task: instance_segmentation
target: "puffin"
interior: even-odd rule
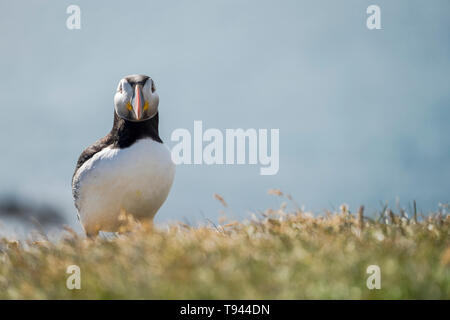
[[[155,215],[166,199],[173,183],[175,172],[175,167],[169,150],[163,143],[158,132],[159,118],[158,106],[159,99],[153,79],[145,75],[129,75],[120,80],[114,98],[114,119],[112,129],[107,135],[85,149],[79,156],[72,179],[72,191],[78,218],[85,232],[88,237],[96,236],[100,231],[109,232],[118,232],[121,225],[121,214],[126,213],[138,221],[152,221]]]

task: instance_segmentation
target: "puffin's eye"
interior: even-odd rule
[[[119,93],[122,93],[122,83],[120,83],[117,90]]]
[[[156,90],[153,80],[152,83],[151,88],[153,94]]]

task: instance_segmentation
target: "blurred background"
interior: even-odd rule
[[[347,202],[352,210],[364,203],[370,212],[380,208],[380,202],[407,206],[415,199],[422,211],[433,210],[450,199],[450,78],[450,1],[380,1],[345,0],[225,1],[26,1],[0,2],[0,111],[1,156],[0,161],[0,216],[5,233],[24,227],[20,217],[30,216],[31,225],[51,226],[65,223],[79,231],[71,193],[71,179],[77,158],[83,149],[110,131],[113,115],[113,97],[118,81],[125,75],[139,73],[150,75],[155,81],[160,98],[160,136],[171,148],[170,133],[177,128],[193,129],[193,120],[203,120],[203,128],[280,128],[280,171],[274,176],[259,176],[259,165],[210,166],[204,165],[178,166],[174,185],[168,199],[155,218],[158,223],[179,220],[193,224],[206,219],[217,220],[221,206],[211,195],[218,193],[227,201],[235,218],[244,219],[251,212],[277,206],[281,200],[267,195],[267,189],[278,188],[290,194],[308,210],[331,209]],[[71,3],[81,7],[81,30],[66,29],[67,8]],[[366,8],[373,3],[381,7],[381,30],[368,30]]]

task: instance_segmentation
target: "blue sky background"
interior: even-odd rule
[[[360,1],[293,1],[1,1],[0,6],[0,109],[0,129],[2,149],[0,160],[0,194],[14,194],[34,200],[54,203],[64,209],[72,226],[77,226],[71,195],[71,178],[78,155],[87,146],[110,131],[113,114],[113,95],[119,80],[126,75],[136,73],[148,74],[155,80],[160,97],[160,134],[171,148],[170,133],[177,128],[193,129],[193,120],[202,120],[204,128],[280,128],[280,170],[276,176],[259,176],[259,166],[178,166],[175,182],[169,198],[156,217],[159,222],[184,219],[194,222],[207,218],[216,220],[221,206],[211,195],[220,193],[229,204],[235,217],[245,218],[247,212],[278,206],[279,200],[266,194],[269,188],[279,188],[289,193],[307,209],[322,210],[346,202],[353,208],[364,203],[371,211],[379,208],[381,200],[394,204],[397,196],[403,206],[415,199],[423,210],[436,209],[438,202],[449,202],[450,178],[450,78],[450,1]],[[366,7],[374,3],[381,7],[382,31],[366,29]],[[66,9],[71,3],[81,6],[81,30],[68,30]]]

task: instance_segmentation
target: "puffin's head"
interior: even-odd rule
[[[145,75],[129,75],[120,80],[117,89],[117,91],[114,97],[115,111],[118,116],[126,120],[137,122],[147,120],[155,116],[158,111],[159,97],[156,91],[154,83],[152,79]]]

